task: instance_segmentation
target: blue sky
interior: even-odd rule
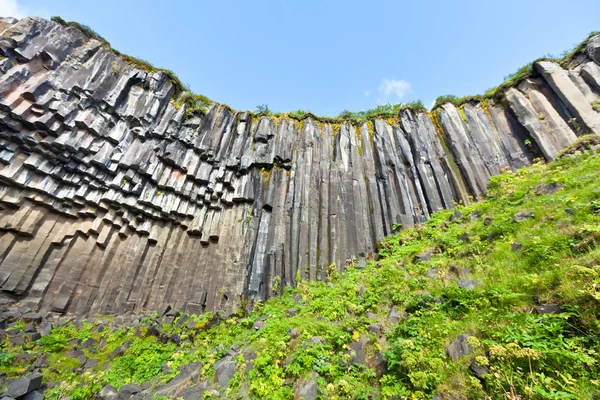
[[[558,55],[583,40],[589,32],[600,29],[600,0],[544,1],[513,0],[493,1],[352,1],[302,0],[209,1],[57,0],[0,0],[0,15],[40,15],[46,17],[57,15],[89,25],[120,51],[149,61],[157,66],[172,69],[193,91],[238,109],[255,109],[258,104],[267,104],[272,111],[308,110],[320,115],[336,115],[344,109],[355,111],[372,108],[379,104],[405,102],[421,99],[428,107],[439,95],[452,94],[459,96],[479,94],[501,82],[504,77],[535,58],[548,54]]]

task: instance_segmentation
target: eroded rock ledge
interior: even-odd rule
[[[90,39],[78,29],[38,18],[0,19],[0,292],[4,302],[17,302],[44,310],[84,315],[160,309],[168,305],[192,312],[236,308],[240,299],[261,300],[302,279],[324,279],[332,262],[342,269],[349,258],[374,252],[377,241],[397,228],[424,221],[432,212],[484,196],[489,178],[506,168],[515,169],[530,164],[535,152],[550,160],[582,134],[600,134],[600,116],[597,103],[600,92],[600,38],[589,39],[588,51],[572,61],[568,71],[548,60],[535,63],[536,74],[507,91],[501,104],[471,102],[459,108],[447,103],[435,115],[435,124],[429,114],[404,110],[396,118],[372,120],[359,125],[325,123],[309,118],[301,121],[284,117],[258,117],[214,104],[205,116],[186,117],[186,106],[177,107],[172,98],[175,88],[164,72],[149,73],[129,64],[98,40]]]

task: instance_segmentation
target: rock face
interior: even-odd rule
[[[240,299],[261,300],[302,279],[325,279],[330,263],[342,268],[349,257],[366,256],[376,249],[376,243],[400,224],[406,227],[425,220],[433,212],[485,195],[488,179],[506,168],[515,169],[532,163],[529,146],[550,160],[582,133],[599,133],[600,117],[590,104],[600,92],[597,40],[589,40],[589,57],[582,56],[569,71],[548,61],[536,64],[537,75],[507,91],[505,105],[470,103],[459,109],[449,103],[442,107],[434,121],[429,114],[403,110],[396,118],[371,120],[358,125],[251,115],[214,104],[204,116],[191,114],[172,100],[177,88],[163,72],[146,72],[79,30],[39,18],[0,19],[0,295],[4,301],[19,302],[41,310],[82,315],[116,313],[138,310],[160,311],[168,306],[194,313],[218,309],[234,310]]]

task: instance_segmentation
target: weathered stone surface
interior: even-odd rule
[[[528,211],[524,211],[518,213],[513,216],[513,221],[516,222],[520,222],[533,218],[533,213]]]
[[[563,306],[555,304],[546,304],[544,305],[536,306],[534,310],[536,314],[553,314],[560,313],[565,311],[565,309]]]
[[[468,337],[473,336],[470,334],[462,334],[448,346],[447,351],[448,356],[454,361],[460,358],[465,355],[470,354],[474,351],[468,344],[467,341]]]
[[[371,120],[359,125],[256,116],[214,104],[202,115],[187,116],[186,107],[175,107],[175,86],[164,73],[143,71],[78,30],[36,17],[19,19],[0,18],[0,156],[0,292],[41,312],[75,313],[79,316],[154,311],[171,322],[181,314],[220,310],[231,313],[243,297],[253,302],[281,292],[284,286],[296,284],[296,275],[306,279],[326,279],[329,265],[345,266],[346,260],[359,259],[359,269],[376,249],[377,242],[397,229],[423,222],[434,212],[484,196],[489,178],[506,168],[516,169],[530,164],[536,151],[551,160],[580,134],[599,131],[599,117],[590,102],[600,91],[598,36],[589,41],[586,55],[571,71],[549,62],[536,63],[537,75],[506,91],[506,106],[471,102],[458,108],[451,104],[444,104],[433,121],[430,113],[403,110],[396,118]],[[27,322],[39,322],[37,315]]]
[[[7,391],[8,395],[14,398],[26,395],[28,393],[40,388],[42,381],[42,374],[38,373],[33,373],[33,374],[23,377],[14,381],[9,384]]]
[[[473,290],[479,286],[480,282],[477,280],[459,280],[458,282],[458,286],[463,289],[468,290]]]
[[[233,376],[235,374],[237,365],[235,361],[232,361],[231,357],[228,356],[216,362],[214,366],[215,370],[215,379],[218,384],[222,389],[228,386],[229,381]]]
[[[313,400],[317,399],[318,393],[318,384],[316,380],[311,380],[307,382],[302,382],[298,384],[298,387],[295,398],[299,400]]]
[[[564,185],[555,183],[545,184],[542,183],[537,186],[535,190],[535,194],[537,195],[552,194],[557,192],[561,189],[562,189]]]

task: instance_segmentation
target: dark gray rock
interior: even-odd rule
[[[141,387],[137,385],[133,384],[127,384],[120,387],[115,398],[117,400],[125,400],[142,391]]]
[[[378,318],[379,317],[375,314],[371,312],[369,312],[365,314],[366,318],[373,320],[377,320]]]
[[[481,211],[476,210],[470,214],[470,220],[472,221],[480,218],[482,214]]]
[[[450,221],[458,221],[463,219],[464,218],[463,214],[459,211],[457,209],[452,215],[450,219],[452,220]]]
[[[233,376],[236,372],[237,365],[235,361],[232,361],[231,357],[228,356],[216,362],[214,366],[215,370],[215,379],[219,386],[223,388],[227,387],[229,381]]]
[[[10,397],[16,398],[24,395],[40,388],[42,383],[42,374],[37,372],[11,382],[8,386],[7,392]]]
[[[381,324],[377,323],[372,323],[374,324],[369,325],[368,330],[369,332],[378,336],[382,334],[383,332],[383,327]]]
[[[266,322],[262,320],[258,320],[254,323],[253,328],[253,329],[257,331],[262,329],[266,327]]]
[[[455,265],[451,265],[448,269],[448,272],[456,277],[460,278],[464,278],[470,276],[472,273],[471,269],[467,267],[463,267]]]
[[[516,214],[515,214],[513,218],[513,221],[516,222],[520,222],[533,218],[533,213],[531,212],[520,212]]]
[[[516,251],[514,252],[521,250],[522,246],[522,244],[516,241],[512,243],[511,247],[512,251]]]
[[[468,345],[467,341],[468,337],[473,336],[470,334],[462,334],[448,346],[447,351],[448,356],[454,361],[466,355],[473,353],[473,349]]]
[[[366,365],[366,361],[367,347],[371,342],[371,341],[368,337],[364,337],[357,341],[350,343],[348,353],[351,357],[349,362],[353,365],[360,365],[358,364]]]
[[[377,352],[369,361],[371,368],[375,371],[376,377],[380,378],[387,373],[388,369],[388,362],[383,352]]]
[[[587,48],[587,52],[590,58],[600,65],[600,35],[596,35],[594,36],[588,40]]]
[[[361,270],[361,269],[365,269],[367,266],[367,261],[364,259],[360,259],[356,262],[355,267],[355,268]]]
[[[300,333],[296,328],[292,328],[288,330],[288,335],[293,339],[297,338],[300,334]]]
[[[430,268],[427,274],[428,278],[433,279],[439,279],[441,278],[440,271],[438,268]]]
[[[555,183],[545,184],[542,183],[537,186],[534,192],[537,195],[542,195],[553,194],[561,190],[564,186],[565,185]]]
[[[290,308],[292,309],[287,309],[285,312],[287,316],[295,316],[297,313],[297,309],[295,308]]]
[[[9,340],[11,345],[17,346],[22,345],[25,343],[25,340],[23,336],[14,336],[16,337],[11,337]]]
[[[179,393],[178,398],[182,398],[184,400],[201,400],[205,391],[207,390],[208,386],[208,382],[202,382],[197,384],[196,384],[187,388],[183,390]]]
[[[489,217],[486,217],[484,220],[484,225],[487,226],[491,225],[491,224],[493,221],[493,219]]]
[[[431,251],[429,251],[416,255],[414,261],[417,262],[428,261],[430,260],[432,255]]]
[[[24,314],[22,318],[27,323],[33,323],[37,324],[41,323],[43,318],[42,315],[42,314],[30,312],[31,313]]]
[[[309,400],[316,400],[319,393],[318,386],[318,382],[315,380],[311,380],[307,382],[302,382],[298,384],[298,388],[296,394],[296,399]]]
[[[117,394],[117,390],[113,387],[110,385],[105,385],[95,399],[100,400],[111,400],[116,398]]]
[[[88,359],[83,366],[84,371],[85,370],[89,369],[94,368],[98,365],[98,361],[95,359]]]
[[[405,318],[406,317],[406,313],[402,310],[399,309],[395,306],[393,306],[387,316],[387,321],[393,324],[397,324],[400,320]]]
[[[466,290],[473,290],[479,286],[480,282],[477,280],[459,280],[458,283],[458,287],[459,287]]]
[[[555,304],[547,304],[543,305],[537,306],[535,308],[535,313],[538,314],[553,314],[565,312],[565,308],[563,306]]]
[[[39,391],[35,390],[23,396],[22,400],[43,400],[44,398],[44,394]]]

